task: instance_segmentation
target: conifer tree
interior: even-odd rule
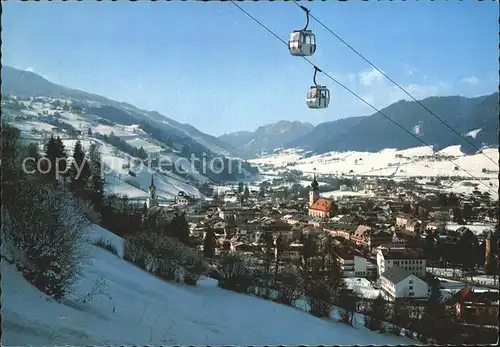
[[[55,138],[52,135],[49,140],[45,146],[46,157],[48,160],[48,162],[44,161],[43,164],[42,169],[45,173],[46,171],[45,178],[49,183],[57,184],[57,173],[59,173],[62,177],[64,179],[66,175],[66,162],[67,156],[64,145],[59,137]]]
[[[30,143],[27,148],[26,151],[27,158],[33,158],[33,161],[30,160],[25,163],[25,168],[28,172],[37,171],[37,163],[41,156],[39,152],[38,145],[35,143]]]
[[[68,172],[67,174],[68,169],[67,164],[67,155],[65,146],[60,137],[58,136],[56,139],[56,143],[57,155],[59,159],[59,163],[56,163],[56,168],[59,172],[60,173],[63,180],[63,181],[67,178]]]
[[[85,192],[89,185],[89,179],[91,175],[89,161],[84,152],[80,141],[78,140],[75,145],[73,155],[73,161],[68,172],[68,175],[70,179],[70,188],[73,192],[84,199],[86,196]]]
[[[176,215],[172,220],[170,224],[171,236],[176,238],[180,241],[185,244],[187,244],[189,240],[189,225],[186,218],[184,213],[183,213]]]
[[[10,181],[17,178],[15,161],[19,151],[18,146],[18,140],[20,136],[20,130],[7,124],[6,122],[2,121],[1,130],[0,152],[1,156],[1,175],[0,175],[2,182]]]
[[[272,267],[274,255],[274,240],[273,236],[271,232],[263,232],[261,242],[261,247],[263,251],[262,258],[262,264],[261,271],[264,289],[264,294],[263,292],[264,297],[269,298],[270,294],[272,274]]]
[[[95,144],[91,144],[89,151],[89,163],[91,175],[90,180],[90,188],[91,194],[90,198],[92,202],[98,211],[102,209],[104,197],[104,185],[105,181],[102,172],[102,167],[101,156],[100,152],[98,148]]]
[[[205,231],[205,235],[203,243],[203,253],[204,257],[211,259],[214,257],[215,253],[216,240],[214,231],[212,227],[208,226]]]

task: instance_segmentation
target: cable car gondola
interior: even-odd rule
[[[289,52],[294,56],[312,56],[316,49],[316,41],[315,36],[312,31],[307,29],[309,22],[309,9],[305,8],[304,6],[300,6],[306,13],[307,20],[306,25],[303,30],[295,30],[290,34],[290,38],[288,42]]]
[[[307,94],[306,103],[309,108],[314,109],[318,109],[327,108],[329,104],[330,98],[330,93],[327,87],[316,84],[316,75],[318,71],[322,72],[318,67],[314,66],[315,69],[313,81],[314,85],[310,87]]]

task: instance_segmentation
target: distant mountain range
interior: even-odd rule
[[[279,121],[279,122],[262,126],[253,131],[241,131],[219,136],[219,139],[234,147],[242,149],[246,154],[251,156],[265,152],[269,152],[286,144],[296,140],[311,132],[314,128],[313,124],[296,121]]]
[[[254,157],[264,152],[270,152],[277,148],[294,148],[299,147],[319,154],[331,151],[377,151],[387,148],[405,149],[424,145],[420,141],[407,133],[378,113],[367,116],[346,118],[317,125],[295,121],[283,121],[262,126],[253,131],[242,131],[226,134],[216,137],[203,133],[191,125],[180,123],[157,112],[142,110],[130,104],[111,100],[101,96],[57,85],[34,73],[3,65],[2,72],[2,93],[26,96],[46,96],[56,98],[76,100],[87,104],[88,107],[107,107],[99,111],[104,118],[125,124],[149,123],[146,127],[155,132],[155,138],[172,141],[181,147],[188,147],[192,151],[244,158]],[[419,101],[470,141],[476,148],[499,145],[499,92],[493,94],[472,98],[456,96],[430,97]],[[477,152],[474,148],[435,118],[416,102],[401,100],[385,108],[382,112],[425,142],[438,150],[451,145],[462,145],[462,151],[466,153]]]
[[[65,99],[80,103],[87,110],[100,117],[116,123],[125,125],[140,124],[145,131],[158,141],[173,143],[175,148],[197,154],[201,157],[204,152],[208,158],[218,155],[225,157],[232,156],[243,157],[243,152],[213,136],[204,133],[189,124],[180,123],[155,111],[142,110],[128,103],[114,101],[99,95],[65,87],[51,82],[35,73],[3,65],[1,74],[2,80],[2,94],[29,97],[39,97],[43,96],[60,99]],[[213,179],[237,179],[234,169],[233,173],[226,177],[223,173]],[[243,168],[249,172],[256,172],[248,163],[244,163]]]
[[[240,132],[224,135],[218,138],[236,147],[243,148],[254,155],[262,151],[271,151],[277,147],[306,149],[319,154],[331,151],[362,151],[375,152],[386,148],[405,149],[424,145],[421,141],[407,133],[379,113],[375,113],[369,116],[353,117],[322,123],[313,128],[308,123],[288,122],[280,122],[261,127],[254,132]],[[472,98],[456,96],[430,97],[419,101],[472,143],[476,148],[499,145],[499,92],[489,95]],[[475,153],[477,150],[433,116],[416,102],[402,100],[380,110],[386,115],[425,142],[438,150],[453,145],[462,145],[461,150],[466,153]]]

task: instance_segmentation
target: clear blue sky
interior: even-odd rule
[[[314,124],[346,117],[371,114],[372,110],[324,76],[318,76],[318,83],[329,85],[333,97],[327,110],[309,110],[305,104],[305,96],[313,75],[313,68],[300,58],[291,56],[286,47],[230,3],[174,2],[105,2],[85,1],[60,3],[36,2],[8,2],[2,4],[2,64],[36,72],[54,82],[129,103],[142,108],[158,111],[178,121],[188,123],[207,133],[215,135],[238,130],[252,130],[258,126],[284,119],[307,121]],[[405,2],[318,2],[306,4],[316,16],[395,80],[405,86],[417,98],[433,95],[458,95],[473,96],[495,92],[498,85],[498,3],[493,1]],[[369,66],[312,19],[309,27],[317,34],[318,48],[312,59],[320,68],[332,74],[376,106],[383,107],[406,96],[387,81],[374,74]],[[292,3],[262,1],[238,3],[286,41],[290,31],[301,28],[305,23],[305,13]]]

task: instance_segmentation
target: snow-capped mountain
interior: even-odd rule
[[[334,151],[353,151],[368,152],[377,151],[388,148],[404,149],[418,147],[423,145],[419,139],[439,150],[454,145],[460,145],[463,152],[471,154],[477,152],[477,148],[498,146],[499,108],[499,92],[494,94],[471,98],[458,96],[432,97],[421,100],[420,102],[475,146],[473,146],[447,127],[416,102],[402,100],[380,110],[386,115],[417,137],[411,136],[379,113],[368,116],[348,118],[319,124],[309,133],[284,145],[285,149],[297,147],[313,151],[319,154]]]

